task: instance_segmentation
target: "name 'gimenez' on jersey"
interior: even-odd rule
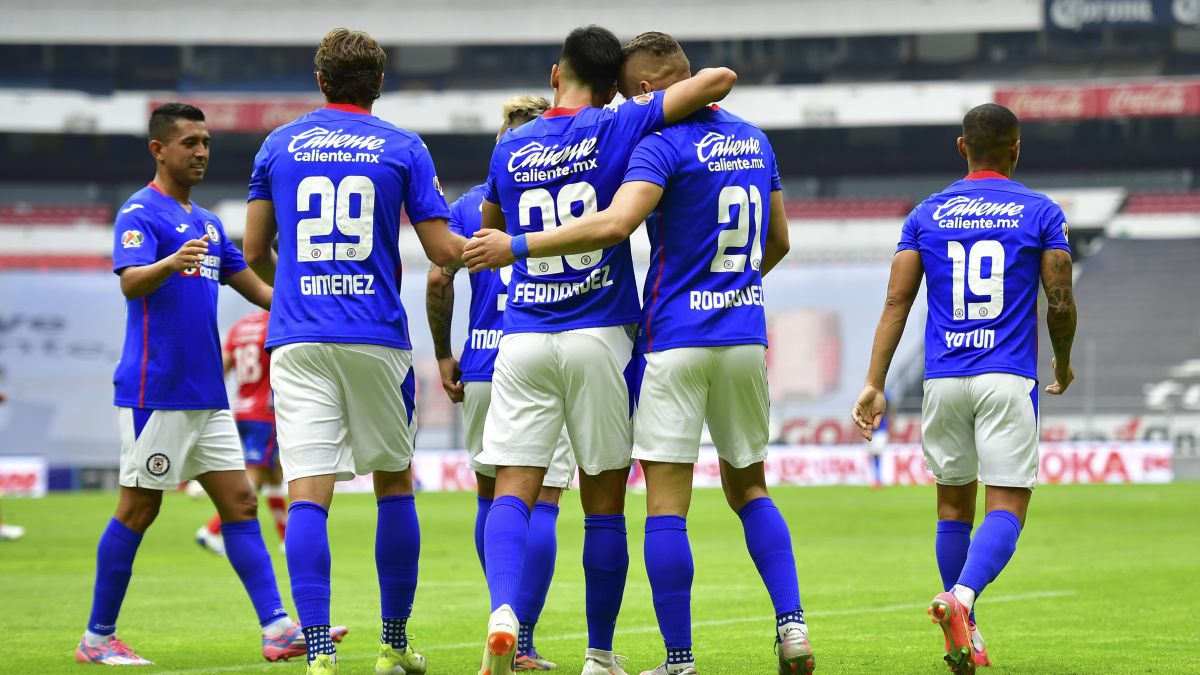
[[[1067,224],[1061,208],[1049,198],[993,171],[974,172],[918,205],[906,219],[897,250],[915,250],[921,255],[927,286],[928,314],[925,339],[926,379],[975,375],[985,373],[1009,373],[1037,380],[1037,308],[1042,252],[1049,249],[1070,250],[1067,240]]]
[[[248,198],[273,201],[279,240],[275,289],[266,346],[270,348],[296,342],[357,343],[411,349],[407,319],[399,294],[401,271],[398,237],[401,205],[414,223],[433,218],[448,218],[449,214],[428,150],[417,134],[397,127],[353,105],[329,104],[276,129],[267,137],[255,159]]]
[[[656,212],[646,221],[651,247],[650,268],[643,291],[644,312],[637,351],[644,352],[684,347],[767,344],[761,264],[770,207],[770,193],[782,189],[773,151],[763,131],[742,119],[714,106],[699,110],[677,124],[645,137],[633,152],[624,181],[646,181],[665,188]]]
[[[483,381],[489,382],[493,379],[494,365],[503,331],[504,314],[507,298],[507,285],[512,275],[512,267],[506,267],[499,270],[483,270],[469,274],[471,293],[469,314],[468,337],[463,349],[459,363],[462,382]],[[450,206],[449,230],[468,239],[481,229],[481,208],[486,186],[481,184],[470,189]]]
[[[639,139],[664,125],[661,92],[636,96],[611,109],[587,106],[574,109],[552,108],[540,117],[504,135],[493,151],[485,199],[501,206],[510,235],[554,229],[589,213],[607,208],[620,184],[630,155]],[[504,322],[504,333],[549,332],[637,323],[641,316],[628,241],[610,248],[566,256],[532,257],[516,261],[512,268]]]

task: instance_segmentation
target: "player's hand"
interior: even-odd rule
[[[496,270],[512,264],[516,261],[511,249],[511,238],[507,233],[492,229],[484,229],[474,233],[473,238],[467,242],[463,254],[463,261],[471,273],[489,269]]]
[[[464,384],[461,380],[461,369],[460,371],[458,360],[452,357],[449,357],[438,360],[438,365],[442,386],[452,403],[462,403],[464,394]]]
[[[209,235],[205,234],[201,239],[194,239],[186,242],[173,254],[169,258],[169,267],[175,271],[183,272],[190,271],[197,268],[207,254],[209,242]]]
[[[1052,367],[1056,378],[1055,382],[1045,388],[1046,393],[1053,395],[1061,395],[1065,392],[1075,377],[1073,369],[1068,363],[1064,367],[1060,367],[1056,359],[1052,359]]]
[[[882,390],[869,385],[864,387],[852,410],[852,418],[864,440],[872,440],[873,431],[879,427],[882,417],[886,410],[887,402]]]

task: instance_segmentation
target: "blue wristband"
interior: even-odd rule
[[[521,234],[511,238],[511,251],[514,257],[519,260],[529,258],[529,248],[527,243],[525,234]]]

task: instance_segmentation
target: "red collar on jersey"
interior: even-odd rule
[[[588,106],[578,106],[580,107],[570,108],[554,107],[545,111],[542,116],[548,118],[554,117],[573,116]]]
[[[158,186],[151,180],[147,185],[154,190],[160,194],[164,196],[169,196]]]
[[[372,114],[367,110],[351,104],[331,103],[326,103],[323,107],[323,109],[330,109],[344,112],[368,115]]]
[[[1009,177],[997,172],[988,170],[978,171],[970,173],[963,180],[999,179],[1010,180]]]

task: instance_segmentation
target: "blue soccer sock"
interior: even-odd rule
[[[747,548],[770,595],[777,618],[802,611],[796,566],[788,527],[777,507],[768,496],[749,501],[738,513],[743,523]]]
[[[871,454],[871,462],[873,475],[873,479],[876,484],[882,484],[882,473],[881,454]]]
[[[322,505],[307,501],[293,501],[289,508],[289,518],[285,536],[285,547],[293,598],[300,623],[304,628],[310,663],[317,653],[334,653],[333,644],[328,638],[330,619],[330,573],[331,559],[327,529],[328,512]]]
[[[937,523],[935,546],[935,553],[944,591],[950,591],[956,583],[965,563],[971,542],[970,534],[973,528],[972,524],[960,521],[950,520],[942,520]],[[969,618],[974,621],[973,609]]]
[[[486,573],[493,611],[503,605],[515,606],[519,589],[529,530],[530,509],[519,497],[505,495],[495,499],[488,514],[484,535],[485,558],[487,562]]]
[[[407,637],[404,631],[404,623],[411,615],[418,577],[418,564],[420,549],[420,529],[413,495],[399,495],[377,499],[378,510],[375,552],[381,599],[381,615],[384,625],[381,640],[402,651],[407,645]]]
[[[537,502],[532,511],[520,585],[513,608],[520,622],[521,628],[517,646],[524,651],[533,647],[533,630],[540,617],[554,573],[557,549],[556,529],[559,505],[547,502]]]
[[[690,602],[694,571],[694,565],[684,517],[675,515],[647,516],[645,528],[644,557],[658,623],[668,654],[668,663],[692,663],[691,652],[692,643]],[[674,657],[687,659],[672,661],[672,652],[684,652]]]
[[[971,589],[977,597],[989,583],[995,580],[1014,554],[1021,529],[1020,521],[1013,513],[1003,510],[995,510],[986,515],[972,541],[961,573],[956,584]]]
[[[282,603],[271,560],[263,540],[259,520],[252,520],[221,524],[221,530],[225,544],[227,556],[250,598],[261,626],[265,626],[278,619],[287,615]]]
[[[629,563],[626,526],[624,515],[592,515],[585,517],[585,533],[583,555],[586,591],[586,613],[588,629],[588,648],[611,651],[616,622],[622,603]]]
[[[143,535],[128,528],[114,517],[110,520],[99,541],[97,552],[97,564],[92,607],[87,630],[98,635],[112,635],[115,631],[117,618],[131,577],[133,562]]]
[[[477,510],[474,533],[476,550],[482,568],[486,575],[486,563],[484,543],[484,539],[485,527],[488,514],[493,502],[493,498],[481,496],[477,496]]]

